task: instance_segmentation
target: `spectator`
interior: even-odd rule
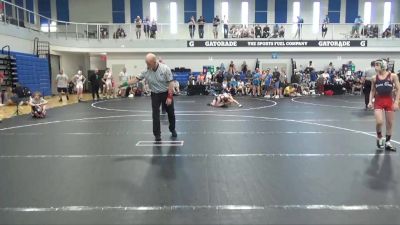
[[[197,22],[198,24],[199,34],[199,38],[202,39],[203,39],[204,35],[204,28],[205,20],[203,16],[200,16],[200,17]]]
[[[153,20],[151,24],[150,33],[151,31],[150,38],[152,38],[156,39],[157,29],[157,24],[155,20]]]
[[[273,28],[273,34],[272,38],[277,38],[279,34],[279,29],[280,29],[278,24],[275,24]]]
[[[100,27],[100,37],[103,39],[108,39],[109,35],[108,30],[108,28],[104,27]]]
[[[244,75],[247,71],[248,69],[248,67],[246,61],[243,61],[242,65],[241,66],[241,70]]]
[[[253,97],[256,97],[261,95],[261,90],[260,86],[261,82],[261,77],[260,70],[257,68],[253,77]]]
[[[190,38],[193,39],[194,37],[195,30],[196,28],[196,24],[195,26],[196,22],[194,16],[191,16],[191,18],[188,23],[189,23],[189,28]]]
[[[224,72],[225,72],[225,67],[223,63],[221,63],[220,68],[221,71]]]
[[[279,89],[280,91],[280,71],[279,73],[278,68],[279,67],[275,66],[272,78],[273,79],[274,91],[275,98],[278,99],[280,96]]]
[[[263,29],[263,33],[262,37],[264,38],[268,38],[270,35],[270,29],[268,25],[266,25]]]
[[[299,16],[297,16],[297,30],[295,35],[294,38],[298,37],[299,39],[301,38],[302,30],[302,26],[304,22],[304,19]]]
[[[297,95],[297,91],[298,85],[296,84],[291,84],[287,86],[284,90],[284,96],[287,97],[296,97]]]
[[[137,18],[135,20],[136,29],[136,33],[137,39],[140,39],[141,37],[141,33],[142,21],[140,17],[141,16],[137,16]]]
[[[213,29],[214,39],[218,39],[218,30],[220,22],[220,20],[217,14],[215,18],[214,16],[213,23]]]
[[[225,14],[223,18],[224,33],[224,38],[228,38],[228,29],[229,31],[228,24],[228,20]]]
[[[374,25],[373,28],[373,38],[378,38],[379,36],[379,29],[378,25]]]
[[[33,96],[33,97],[30,98],[29,104],[31,107],[32,111],[31,113],[33,118],[44,118],[46,115],[46,109],[47,101],[43,98],[41,93],[39,92],[35,92]]]
[[[271,92],[272,86],[271,88],[272,82],[272,75],[270,69],[268,68],[266,72],[266,75],[264,79],[264,87],[265,93],[264,98],[271,98]]]
[[[228,74],[231,74],[233,76],[236,72],[236,68],[233,62],[234,61],[231,61],[228,69]]]
[[[120,73],[119,76],[119,82],[118,86],[124,83],[124,82],[128,82],[129,78],[128,79],[128,75],[126,71],[126,70],[125,66]],[[126,93],[127,88],[125,87],[121,87],[119,91],[119,95],[123,97],[126,97],[127,95],[127,91]]]
[[[62,94],[65,94],[66,96],[67,101],[69,100],[68,91],[67,89],[68,85],[69,78],[68,75],[65,74],[63,69],[61,69],[59,73],[56,77],[57,91],[59,95],[59,102],[62,102]]]
[[[255,37],[257,38],[261,38],[262,36],[262,29],[260,25],[258,23],[255,27]]]
[[[322,38],[326,38],[325,37],[327,33],[328,29],[327,25],[329,24],[330,20],[327,14],[323,21],[322,28]]]
[[[148,17],[146,17],[143,22],[144,33],[145,33],[146,38],[150,38],[150,25],[151,25],[150,21]]]
[[[279,38],[284,38],[285,34],[285,29],[283,25],[282,24],[279,30]]]
[[[391,33],[392,29],[390,25],[389,24],[388,28],[386,28],[382,35],[382,38],[387,38],[391,37],[392,34]]]
[[[362,21],[361,16],[357,16],[355,19],[353,27],[351,34],[352,37],[355,38],[359,38],[360,36],[360,27],[363,23],[363,19]]]
[[[126,36],[125,32],[120,26],[115,33],[114,31],[114,33],[113,38],[116,39],[125,38]]]
[[[400,38],[400,25],[399,24],[395,24],[394,30],[394,34],[396,38]]]

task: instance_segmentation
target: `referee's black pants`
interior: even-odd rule
[[[162,104],[165,108],[168,115],[169,124],[169,128],[170,132],[175,131],[175,117],[174,106],[174,102],[172,101],[171,105],[167,106],[166,101],[168,96],[168,92],[156,93],[151,92],[152,110],[153,128],[153,132],[154,136],[160,136],[161,134],[160,121],[160,107]]]
[[[367,80],[364,82],[363,91],[365,99],[365,104],[367,107],[369,103],[369,99],[371,90],[371,83],[372,85],[371,81]]]

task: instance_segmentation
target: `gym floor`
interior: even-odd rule
[[[35,120],[26,115],[4,120],[0,125],[0,224],[396,224],[400,223],[400,198],[399,177],[396,173],[400,168],[399,153],[377,152],[375,140],[375,123],[372,111],[364,111],[363,96],[352,96],[314,97],[270,100],[245,97],[237,98],[244,107],[214,108],[206,106],[212,96],[175,97],[178,138],[171,141],[166,116],[162,116],[163,143],[157,146],[153,142],[150,98],[120,99],[97,102],[88,102],[50,109],[46,119]],[[393,137],[396,147],[400,144],[400,129],[396,122]]]

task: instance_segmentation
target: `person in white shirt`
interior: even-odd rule
[[[107,94],[106,98],[111,98],[112,94],[113,85],[112,84],[113,79],[111,70],[108,68],[107,68],[105,73],[103,77],[103,81],[105,85],[105,91]]]
[[[119,84],[123,84],[123,83],[128,81],[129,79],[128,75],[126,71],[126,70],[125,66],[120,73],[119,76]],[[121,96],[126,96],[126,89],[128,88],[124,87],[121,87],[119,90],[120,97]]]
[[[35,92],[33,96],[33,97],[30,98],[29,105],[31,106],[32,112],[32,117],[37,118],[44,118],[46,115],[46,106],[47,102],[42,96],[40,92]]]
[[[56,77],[57,92],[59,93],[59,102],[62,102],[62,94],[64,93],[66,96],[67,100],[69,100],[68,91],[68,82],[69,78],[68,77],[64,72],[62,68],[59,73]]]
[[[78,70],[77,74],[75,75],[73,80],[75,84],[76,90],[77,92],[78,102],[81,102],[83,97],[83,86],[86,80],[86,79],[83,75],[81,70]]]

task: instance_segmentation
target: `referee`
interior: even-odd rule
[[[160,116],[160,104],[164,105],[168,114],[169,125],[169,129],[173,138],[177,138],[177,133],[175,129],[175,116],[173,98],[173,93],[174,87],[173,76],[170,69],[167,65],[158,62],[155,54],[148,53],[145,60],[147,65],[147,70],[143,71],[137,76],[127,82],[124,82],[120,87],[136,84],[139,81],[144,79],[148,82],[151,93],[152,109],[153,129],[153,133],[157,142],[161,141]]]

